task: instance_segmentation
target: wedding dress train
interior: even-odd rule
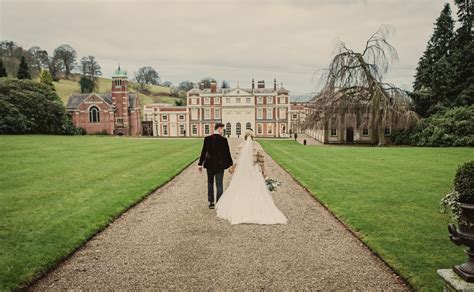
[[[245,142],[239,157],[236,168],[229,185],[216,205],[217,217],[228,220],[232,224],[250,223],[257,224],[287,224],[287,219],[285,215],[275,206],[272,196],[267,188],[265,179],[259,169],[258,165],[253,162],[253,143],[255,143],[252,139],[248,138]]]

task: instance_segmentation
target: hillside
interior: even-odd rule
[[[139,92],[138,93],[142,106],[147,104],[156,103],[166,103],[173,104],[178,98],[167,96],[170,92],[170,88],[161,86],[153,85],[149,85],[149,94],[146,94]],[[79,76],[75,75],[67,79],[61,79],[57,82],[54,82],[54,85],[59,96],[63,101],[66,106],[66,104],[69,96],[73,93],[80,93],[80,87],[78,81]],[[99,85],[96,91],[99,93],[107,93],[111,91],[111,79],[99,77]],[[137,83],[130,81],[129,91],[136,93]]]

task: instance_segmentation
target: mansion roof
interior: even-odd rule
[[[253,88],[255,89],[249,88],[218,88],[217,87],[216,92],[212,92],[210,88],[202,89],[194,88],[189,91],[188,92],[189,95],[210,94],[214,94],[225,95],[236,90],[244,91],[245,92],[249,94],[261,94],[268,93],[287,94],[290,92],[282,86],[276,90],[272,88]]]
[[[91,93],[88,93],[84,94],[74,94],[70,95],[67,104],[67,109],[69,110],[73,110],[77,108],[85,99],[92,95],[98,96],[99,97],[103,99],[105,103],[111,106],[112,106],[112,94],[110,93],[103,94]],[[138,98],[137,94],[135,93],[128,93],[128,107],[133,109],[134,108],[139,107],[137,98]]]

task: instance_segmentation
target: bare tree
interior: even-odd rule
[[[54,54],[54,59],[61,60],[62,64],[63,69],[64,67],[65,73],[65,77],[68,78],[75,65],[77,55],[75,49],[73,49],[70,45],[64,44],[55,49]]]
[[[33,46],[27,51],[32,55],[35,71],[40,72],[44,69],[48,68],[49,63],[49,59],[48,54],[46,50],[42,50],[41,48],[37,46]]]
[[[81,92],[92,92],[98,88],[98,76],[102,76],[101,67],[96,60],[94,56],[86,56],[81,59],[81,63],[79,68],[81,72],[81,79],[79,82],[81,86]]]
[[[306,120],[304,128],[322,128],[327,126],[331,120],[335,118],[339,126],[346,124],[345,115],[355,117],[357,127],[363,124],[376,130],[376,138],[380,146],[386,145],[384,130],[388,126],[398,129],[406,129],[412,127],[418,120],[416,113],[411,110],[411,101],[405,91],[391,84],[382,82],[382,75],[387,72],[390,62],[398,58],[396,50],[387,41],[390,31],[386,26],[381,26],[367,41],[365,48],[362,53],[356,52],[349,48],[341,41],[338,46],[338,52],[333,58],[326,73],[322,78],[326,81],[323,90],[310,104],[312,112]]]

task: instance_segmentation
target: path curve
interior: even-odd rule
[[[29,290],[38,291],[53,289],[193,289],[305,289],[382,289],[409,290],[402,280],[391,271],[380,259],[375,256],[286,172],[266,154],[266,165],[269,176],[284,182],[273,195],[275,203],[289,219],[289,225],[264,226],[250,225],[231,225],[215,216],[215,211],[207,209],[205,173],[198,175],[195,162],[174,179],[124,214],[53,271],[33,285]],[[230,174],[225,173],[225,185],[229,184]],[[231,148],[235,148],[237,140],[231,138]]]

